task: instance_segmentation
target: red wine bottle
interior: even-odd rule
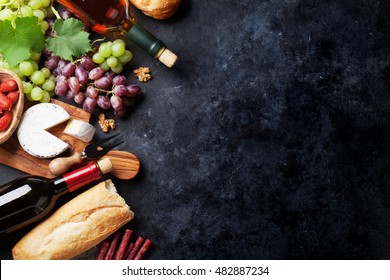
[[[22,177],[12,181],[0,187],[0,235],[7,234],[15,231],[32,224],[42,219],[46,216],[50,214],[53,209],[58,198],[65,194],[73,191],[89,183],[100,179],[105,174],[112,170],[112,164],[108,157],[97,162],[91,162],[85,166],[62,175],[53,179],[49,179],[39,176],[31,175]]]
[[[173,67],[177,60],[177,56],[169,50],[163,42],[139,25],[131,15],[130,11],[131,5],[128,0],[56,0],[73,13],[87,25],[91,27],[96,32],[110,35],[116,37],[127,37],[134,43],[146,51],[150,55],[156,58],[161,62],[168,67]]]

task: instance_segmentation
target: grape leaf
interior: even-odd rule
[[[0,53],[2,53],[4,59],[10,66],[14,66],[21,62],[30,59],[31,51],[40,52],[42,51],[45,45],[45,38],[40,25],[37,17],[33,16],[34,17],[17,17],[14,22],[14,27],[11,22],[7,20],[3,21],[0,21],[0,36],[1,40],[0,47]]]
[[[79,20],[72,18],[65,20],[57,19],[53,27],[56,34],[55,36],[47,39],[47,49],[55,54],[60,57],[66,60],[71,61],[73,57],[80,57],[84,54],[92,50],[89,38],[89,33],[84,31],[83,30],[83,23]]]

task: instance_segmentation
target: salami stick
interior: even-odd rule
[[[105,257],[109,248],[110,243],[107,239],[105,240],[101,243],[101,246],[99,254],[97,258],[97,260],[104,260]]]
[[[126,250],[125,254],[123,258],[124,260],[128,260],[130,258],[128,258],[131,252],[134,247],[134,243],[130,243],[127,249]]]
[[[111,242],[107,253],[105,257],[105,260],[112,260],[114,254],[116,250],[117,244],[121,236],[121,234],[119,231],[115,233]]]
[[[134,260],[141,260],[146,252],[150,247],[152,242],[148,239],[146,240],[145,241],[142,246],[139,250],[137,254],[134,258]]]
[[[123,258],[127,247],[131,236],[133,232],[132,230],[128,229],[126,229],[118,248],[115,255],[114,259],[117,260],[122,260]]]
[[[128,258],[126,259],[131,260],[136,256],[136,255],[141,246],[144,241],[144,238],[140,236],[138,236],[135,243],[133,248],[129,254]]]

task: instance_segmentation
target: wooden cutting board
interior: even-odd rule
[[[23,150],[17,138],[16,133],[6,142],[0,145],[0,163],[14,168],[32,175],[37,175],[49,178],[54,178],[54,175],[50,173],[48,166],[52,159],[46,159],[34,157]],[[110,173],[120,179],[130,179],[136,176],[138,172],[140,164],[138,158],[131,153],[126,151],[120,151],[114,150],[109,152],[104,156],[110,158],[113,164],[113,171]],[[75,152],[81,152],[88,143],[86,143],[71,136],[64,134],[63,131],[66,125],[66,122],[51,129],[49,132],[66,142],[70,145],[71,148],[60,156],[68,156]],[[56,99],[52,99],[52,103],[56,104],[62,107],[70,114],[72,118],[84,121],[85,122],[90,122],[90,113],[69,104],[63,102]],[[26,103],[26,109],[33,104],[31,103]]]

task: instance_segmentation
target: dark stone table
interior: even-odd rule
[[[390,259],[390,253],[390,136],[390,2],[383,0],[310,1],[306,0],[196,1],[184,0],[174,19],[158,21],[136,13],[139,22],[165,42],[181,59],[171,71],[132,45],[134,56],[131,67],[151,66],[153,79],[142,85],[144,95],[131,112],[118,123],[118,130],[127,140],[121,148],[132,152],[140,159],[142,167],[137,177],[130,181],[113,180],[137,216],[128,226],[137,234],[151,239],[154,245],[145,257],[149,259]],[[1,184],[24,173],[1,165]],[[2,243],[1,258],[11,258],[12,242]],[[129,80],[137,81],[130,75]]]

